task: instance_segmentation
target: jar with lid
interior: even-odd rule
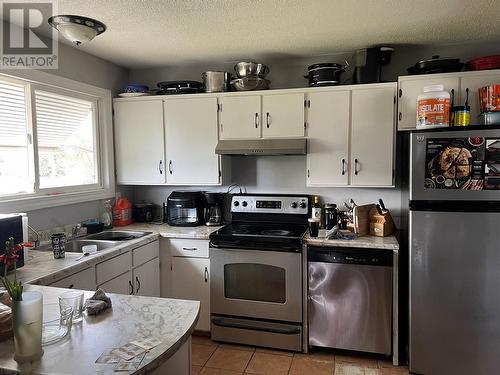
[[[423,93],[418,96],[417,101],[417,114],[416,125],[417,129],[426,129],[444,127],[448,127],[450,119],[450,93],[444,90],[444,85],[433,85],[423,87]]]
[[[324,223],[325,229],[329,230],[333,228],[337,224],[338,218],[337,212],[338,213],[336,204],[329,203],[324,205],[323,214],[324,212]]]

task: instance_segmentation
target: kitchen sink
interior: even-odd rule
[[[112,241],[126,241],[135,239],[143,237],[147,235],[152,234],[152,232],[142,231],[106,231],[98,233],[92,234],[85,237],[86,240]]]
[[[112,247],[117,246],[117,243],[113,241],[104,241],[100,240],[98,241],[83,239],[75,240],[66,242],[65,247],[65,252],[72,253],[82,253],[82,247],[88,245],[97,245],[97,251],[101,251]]]

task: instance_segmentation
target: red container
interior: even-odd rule
[[[478,92],[479,94],[479,103],[481,112],[493,112],[500,111],[500,84],[492,85],[479,88]]]
[[[113,226],[119,227],[122,226],[126,226],[132,223],[132,205],[127,198],[119,198],[113,207]]]
[[[474,59],[467,62],[466,65],[468,70],[481,70],[496,69],[500,69],[500,55],[494,55],[490,56],[486,56]]]

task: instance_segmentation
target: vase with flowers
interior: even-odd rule
[[[12,301],[12,327],[14,335],[14,343],[15,353],[14,358],[17,362],[22,363],[39,359],[43,355],[42,342],[42,329],[43,297],[41,293],[35,291],[31,292],[23,292],[23,287],[22,282],[17,280],[16,267],[16,263],[19,256],[18,252],[23,250],[23,244],[15,244],[14,238],[10,237],[5,243],[5,249],[4,254],[0,255],[0,261],[4,266],[4,274],[1,278],[1,281]],[[13,280],[10,280],[7,276],[8,270],[13,270]]]

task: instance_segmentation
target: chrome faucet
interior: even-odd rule
[[[40,244],[40,235],[38,231],[33,228],[33,227],[28,224],[28,228],[36,235],[36,239],[32,242],[34,242],[34,249],[35,249],[39,248]]]
[[[77,237],[80,233],[80,232],[82,225],[80,223],[76,224],[76,225],[72,227],[72,237]]]

